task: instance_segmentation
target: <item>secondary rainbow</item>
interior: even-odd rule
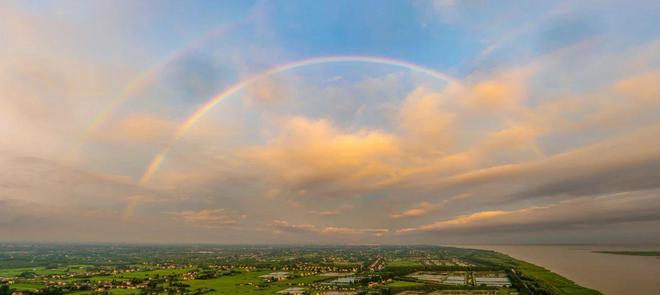
[[[140,180],[140,184],[146,184],[159,168],[172,146],[176,142],[209,111],[226,98],[238,92],[247,86],[261,79],[290,70],[307,66],[329,63],[354,62],[380,64],[400,67],[426,74],[437,79],[446,81],[451,84],[461,85],[458,81],[447,74],[428,68],[417,65],[409,62],[374,56],[354,56],[328,56],[312,58],[277,66],[261,72],[247,78],[229,87],[209,100],[203,105],[189,116],[177,129],[174,135],[171,139],[153,158]]]
[[[108,120],[115,111],[128,100],[139,94],[156,80],[159,74],[171,64],[186,56],[190,52],[200,47],[208,41],[223,34],[233,27],[231,26],[222,26],[208,32],[191,42],[181,49],[172,52],[143,72],[124,87],[119,94],[104,111],[99,114],[86,129],[85,134],[85,138],[94,133],[98,127]]]
[[[159,75],[169,66],[174,63],[183,58],[196,49],[201,48],[206,42],[224,34],[238,25],[235,23],[230,25],[225,25],[219,26],[207,32],[181,48],[172,52],[164,57],[142,72],[136,77],[124,86],[116,97],[97,115],[85,129],[78,144],[69,151],[67,158],[70,160],[74,159],[78,151],[87,140],[96,133],[98,128],[108,121],[117,110],[129,100],[136,97],[154,82]]]

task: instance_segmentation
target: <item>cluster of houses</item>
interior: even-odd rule
[[[15,280],[14,278],[0,277],[0,284],[12,284],[16,281]]]
[[[421,281],[425,281],[447,285],[453,285],[457,286],[462,285],[485,286],[490,287],[506,287],[508,288],[512,286],[511,282],[508,277],[504,272],[470,272],[457,271],[453,272],[416,272],[407,276]]]
[[[292,277],[292,276],[289,272],[277,271],[279,272],[274,272],[260,276],[258,277],[268,282],[277,281],[282,281]]]
[[[277,294],[288,295],[301,295],[308,294],[304,288],[297,287],[293,287],[277,292]],[[355,291],[322,291],[314,294],[327,295],[354,295],[359,294]]]
[[[129,280],[112,280],[111,275],[115,275],[123,273],[129,273],[156,269],[152,267],[145,268],[131,267],[132,268],[111,269],[102,269],[53,274],[40,274],[32,272],[28,276],[6,277],[8,278],[0,277],[0,284],[10,285],[21,283],[27,283],[42,284],[49,287],[58,287],[64,290],[93,290],[97,292],[102,292],[111,289],[143,289],[148,287],[149,280],[142,282],[137,282]],[[106,277],[110,278],[108,280],[96,282],[91,282],[84,279],[94,277]],[[176,265],[155,265],[160,269],[171,269],[176,268]],[[17,291],[13,293],[19,295],[26,292]],[[69,280],[73,278],[81,280]]]
[[[422,260],[423,265],[436,266],[472,266],[472,264],[464,261],[458,258],[452,258],[448,259],[428,259]]]
[[[403,291],[396,294],[397,295],[497,295],[501,294],[499,290],[437,290],[432,292],[424,291]],[[507,295],[516,295],[520,294],[516,291],[509,290]]]
[[[277,294],[290,295],[302,295],[306,293],[306,289],[301,287],[291,287],[284,290],[278,291]]]
[[[321,276],[332,277],[336,277],[333,279],[316,285],[314,293],[317,294],[340,295],[347,294],[356,294],[354,285],[368,278],[365,277],[357,277],[352,275],[355,273],[348,273],[344,272],[340,273],[332,272],[320,274]],[[289,279],[293,277],[292,273],[281,271],[276,271],[264,275],[258,276],[262,279],[267,282],[281,281]],[[277,292],[277,294],[299,295],[308,294],[305,287],[297,286],[292,286],[288,288]]]
[[[490,276],[474,276],[474,284],[477,286],[481,286],[483,285],[493,287],[506,287],[508,288],[512,286],[512,284],[508,277],[504,276],[498,276],[494,277]]]

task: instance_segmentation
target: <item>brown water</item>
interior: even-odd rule
[[[656,257],[649,257],[593,253],[593,251],[660,251],[660,246],[546,246],[538,246],[480,245],[478,246],[461,246],[459,247],[493,250],[541,266],[572,280],[580,285],[598,290],[607,295],[628,295],[632,294],[639,295],[660,295],[660,260]]]

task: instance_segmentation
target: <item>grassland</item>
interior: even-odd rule
[[[37,290],[45,287],[45,284],[41,283],[17,283],[12,285],[12,288],[14,288],[19,291]]]
[[[195,280],[184,282],[189,285],[191,290],[202,289],[214,289],[213,294],[269,294],[262,290],[254,287],[263,281],[258,276],[266,274],[269,272],[263,271],[261,272],[245,272],[229,276],[224,276],[219,278],[204,280]]]
[[[420,286],[424,285],[423,283],[408,281],[406,281],[396,280],[386,285],[389,287],[407,287]]]
[[[192,280],[185,283],[190,285],[190,290],[205,289],[213,289],[212,294],[276,294],[276,292],[286,289],[292,286],[303,286],[315,282],[328,279],[327,277],[317,276],[311,276],[295,278],[283,281],[275,282],[269,285],[263,286],[263,280],[258,277],[271,271],[258,271],[256,272],[242,272],[238,274],[224,276],[219,278],[204,280]]]
[[[314,282],[328,279],[327,277],[319,276],[312,276],[300,277],[272,283],[267,285],[263,284],[263,280],[259,276],[269,273],[271,271],[257,271],[253,272],[243,272],[212,279],[183,281],[183,283],[189,285],[190,290],[211,290],[206,294],[236,294],[240,295],[259,294],[276,294],[277,291],[283,290],[292,286],[304,286]],[[138,272],[112,276],[106,276],[91,278],[89,279],[102,281],[111,280],[124,280],[130,278],[137,278],[154,277],[157,273],[159,276],[186,272],[185,268],[175,270],[165,270]],[[43,284],[16,283],[11,287],[20,291],[37,290],[46,286]],[[111,294],[138,294],[139,290],[117,289],[111,289],[107,291]],[[70,294],[92,294],[92,291],[77,291]]]
[[[34,273],[38,275],[51,275],[55,274],[76,273],[83,272],[85,266],[81,265],[73,265],[66,267],[49,268],[43,267],[33,267],[11,268],[0,268],[0,277],[10,277],[19,276],[21,273],[30,272]]]
[[[403,258],[398,258],[391,260],[387,261],[386,265],[389,267],[420,267],[424,265],[421,262],[414,260]]]

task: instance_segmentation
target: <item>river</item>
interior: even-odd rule
[[[580,285],[598,290],[607,295],[627,295],[631,294],[642,295],[660,295],[660,259],[656,257],[647,257],[596,253],[592,251],[660,251],[660,245],[652,246],[599,246],[581,245],[577,246],[533,245],[472,245],[459,247],[493,250],[541,266],[572,280]]]

